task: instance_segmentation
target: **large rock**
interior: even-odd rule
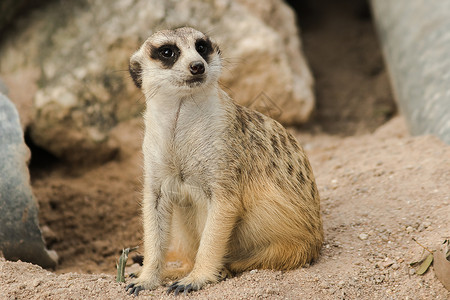
[[[402,112],[405,116],[410,132],[415,135],[433,134],[439,137],[446,143],[450,145],[450,55],[450,1],[398,0],[394,1],[382,0],[371,0],[372,7],[381,42],[391,79],[395,97]]]
[[[3,252],[6,259],[13,260],[21,260],[41,265],[43,267],[55,267],[57,258],[56,253],[46,249],[38,224],[38,210],[37,203],[33,197],[29,181],[29,175],[27,165],[30,153],[24,142],[23,135],[20,125],[17,111],[12,103],[2,94],[0,94],[0,215],[0,252]]]
[[[98,0],[58,2],[35,13],[32,18],[23,21],[22,30],[9,36],[0,49],[0,73],[10,87],[18,95],[10,94],[14,102],[25,102],[24,98],[33,98],[35,111],[30,119],[31,136],[34,142],[62,158],[74,161],[105,161],[115,154],[119,146],[109,133],[118,123],[139,115],[145,102],[139,92],[133,85],[127,72],[129,57],[150,34],[159,29],[189,25],[209,34],[219,42],[223,51],[225,64],[221,81],[226,90],[240,103],[253,107],[276,118],[285,124],[298,124],[307,120],[314,106],[311,75],[301,53],[301,47],[293,11],[281,0],[260,1],[252,0],[175,1],[157,0],[146,1],[116,0],[106,2]],[[21,90],[29,91],[18,96]]]

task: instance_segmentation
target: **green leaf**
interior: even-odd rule
[[[422,264],[419,267],[416,271],[417,276],[418,275],[422,275],[428,270],[430,266],[433,261],[433,254],[429,254]]]
[[[137,249],[137,247],[133,247],[135,248],[127,248],[122,250],[122,253],[120,257],[119,256],[119,261],[117,265],[117,273],[116,282],[125,282],[125,266],[128,258],[128,254],[133,251]]]

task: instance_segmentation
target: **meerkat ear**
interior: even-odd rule
[[[130,59],[129,68],[129,70],[130,74],[135,84],[139,89],[142,88],[142,68],[140,60],[138,58],[138,54],[136,51],[135,55],[134,53]]]

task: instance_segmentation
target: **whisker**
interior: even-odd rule
[[[129,69],[119,69],[115,70],[112,70],[107,73],[112,73],[125,72],[129,72]]]
[[[227,94],[231,93],[232,95],[233,91],[230,87],[226,85],[221,81],[219,79],[219,83],[218,81],[220,87],[224,90],[227,90]]]
[[[141,100],[143,97],[145,100],[145,94],[143,94],[135,101],[135,105],[136,104],[142,101]]]

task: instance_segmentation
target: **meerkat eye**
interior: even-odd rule
[[[205,41],[201,41],[196,44],[196,49],[198,53],[202,55],[203,54],[205,54],[207,50],[207,46]]]
[[[164,57],[165,58],[170,58],[174,56],[175,54],[173,50],[171,48],[167,47],[162,47],[160,50],[160,55]]]

